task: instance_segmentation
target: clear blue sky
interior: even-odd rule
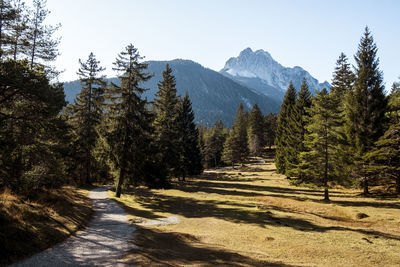
[[[301,66],[322,82],[331,79],[336,60],[342,51],[354,62],[353,57],[365,26],[369,26],[375,39],[387,90],[400,75],[400,0],[337,0],[333,1],[315,0],[277,0],[273,1],[261,0],[115,0],[48,0],[48,7],[52,12],[47,21],[52,24],[59,22],[63,25],[58,34],[63,37],[59,48],[61,55],[56,62],[56,66],[65,71],[59,79],[63,81],[77,79],[76,72],[79,66],[78,59],[85,59],[92,51],[107,69],[106,74],[113,77],[112,63],[119,52],[129,43],[133,43],[147,60],[169,60],[177,58],[190,59],[218,72],[230,57],[238,55],[240,51],[247,47],[266,50],[281,64],[288,67]]]

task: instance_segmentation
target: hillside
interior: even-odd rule
[[[258,104],[263,113],[278,112],[280,103],[267,96],[246,87],[210,69],[203,67],[199,64],[189,60],[183,60],[179,59],[170,61],[149,61],[148,72],[155,76],[142,86],[150,89],[142,95],[150,101],[154,100],[154,96],[158,89],[157,86],[162,77],[162,72],[165,68],[166,64],[170,65],[176,78],[178,95],[184,95],[186,91],[191,98],[196,122],[205,125],[211,125],[218,120],[222,120],[224,125],[231,126],[233,122],[239,102],[243,102],[246,109],[250,110],[254,104]],[[80,90],[80,85],[78,81],[64,83],[64,88],[68,102],[72,102],[75,96]],[[110,78],[109,80],[118,84],[118,79]]]

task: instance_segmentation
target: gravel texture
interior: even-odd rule
[[[55,246],[35,255],[28,259],[12,266],[126,266],[120,260],[126,252],[135,247],[131,240],[135,227],[129,223],[124,210],[118,206],[116,202],[107,197],[107,190],[111,187],[101,187],[90,191],[89,197],[92,199],[94,212],[92,219],[84,230],[80,231],[65,241]]]

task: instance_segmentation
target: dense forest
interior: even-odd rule
[[[60,40],[54,37],[60,25],[46,25],[45,20],[49,12],[46,8],[45,1],[35,0],[32,7],[28,7],[21,1],[1,1],[0,15],[0,185],[23,195],[41,187],[56,187],[67,184],[88,185],[98,182],[116,181],[116,195],[120,196],[123,187],[129,185],[145,185],[152,188],[168,187],[172,178],[183,180],[188,176],[198,174],[205,168],[244,163],[251,157],[261,156],[265,149],[276,147],[275,161],[278,172],[284,174],[295,184],[313,184],[325,187],[325,199],[329,200],[328,188],[333,185],[362,186],[366,195],[371,184],[391,187],[394,181],[396,193],[400,193],[399,131],[400,115],[400,83],[393,84],[389,97],[385,94],[376,46],[370,31],[366,28],[355,56],[356,65],[352,71],[345,55],[341,54],[334,69],[331,92],[324,89],[312,96],[305,79],[298,92],[290,83],[283,101],[279,115],[273,114],[263,115],[256,103],[250,112],[239,104],[233,127],[229,130],[219,121],[212,127],[196,125],[189,95],[177,96],[176,82],[169,64],[165,66],[155,99],[151,102],[141,96],[147,91],[142,85],[154,75],[147,72],[147,66],[137,48],[130,44],[117,55],[113,68],[118,76],[118,83],[107,82],[100,62],[92,52],[86,60],[80,60],[79,76],[82,90],[72,104],[66,102],[62,84],[55,82],[58,72],[51,64],[56,59]]]

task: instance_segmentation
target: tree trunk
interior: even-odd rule
[[[125,167],[121,167],[120,172],[120,173],[116,189],[116,193],[115,196],[119,198],[120,198],[120,197],[122,190],[122,185],[124,180],[125,174]]]
[[[91,160],[88,152],[87,151],[86,168],[86,183],[87,185],[91,185]]]
[[[324,201],[329,202],[330,201],[329,196],[328,188],[326,187],[325,186],[324,195]]]
[[[368,181],[365,177],[364,179],[363,184],[364,191],[363,193],[364,195],[368,195],[369,193],[369,188]]]

